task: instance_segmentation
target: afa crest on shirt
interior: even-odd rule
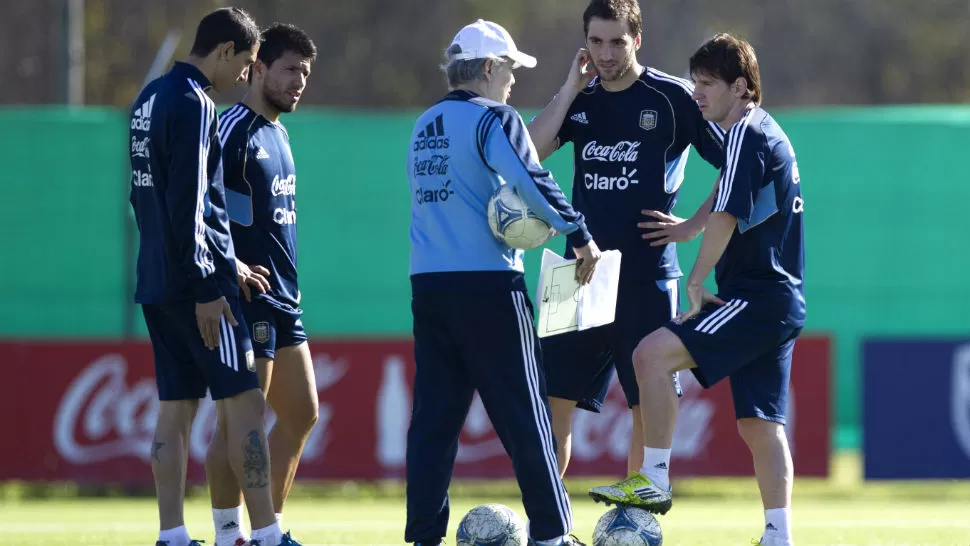
[[[252,329],[253,340],[259,343],[267,343],[269,340],[269,326],[268,322],[262,321],[257,322],[253,322]]]
[[[654,110],[642,110],[640,114],[639,121],[639,126],[643,129],[647,131],[651,130],[655,128],[657,124],[657,112]]]

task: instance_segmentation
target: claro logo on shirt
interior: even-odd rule
[[[153,187],[153,179],[150,172],[138,170],[134,170],[132,173],[132,185],[136,187]]]
[[[413,144],[413,151],[430,150],[440,150],[447,149],[450,143],[449,139],[445,135],[443,120],[443,115],[439,114],[433,121],[427,125],[425,129],[420,132]]]
[[[620,176],[606,176],[594,173],[584,173],[584,184],[587,189],[594,190],[625,190],[632,184],[638,184],[639,180],[633,177],[637,174],[637,169],[633,168],[628,169],[625,165],[621,170]]]
[[[296,209],[276,208],[273,212],[273,221],[280,225],[291,225],[296,224]]]
[[[611,163],[629,163],[638,161],[638,149],[641,143],[637,141],[620,141],[611,145],[601,145],[594,140],[587,143],[582,150],[582,160],[587,161],[594,161],[605,163],[601,168],[612,171],[608,175],[594,172],[584,172],[584,186],[590,190],[625,190],[631,185],[639,184],[639,180],[636,177],[638,169],[631,166],[610,166]],[[620,172],[615,171],[616,167],[620,167]]]
[[[441,184],[442,187],[429,189],[425,188],[418,188],[415,192],[416,201],[418,205],[443,202],[447,201],[456,192],[450,188],[452,181],[448,180]]]

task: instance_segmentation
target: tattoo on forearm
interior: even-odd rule
[[[269,482],[269,464],[267,450],[258,432],[254,430],[247,434],[246,439],[243,445],[244,461],[243,466],[245,477],[245,488],[263,488],[267,486]]]
[[[153,440],[150,456],[152,460],[156,462],[160,462],[160,449],[166,444],[158,441],[156,436]]]

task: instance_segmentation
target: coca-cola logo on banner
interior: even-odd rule
[[[128,363],[123,355],[114,353],[102,356],[85,367],[71,383],[62,397],[54,417],[53,440],[58,453],[67,461],[78,464],[90,464],[132,455],[148,462],[159,404],[155,382],[152,377],[144,377],[129,385],[127,380]],[[190,443],[190,459],[202,463],[216,425],[216,405],[209,397],[201,401],[191,430]],[[320,403],[318,422],[308,438],[300,460],[315,460],[322,457],[328,442],[328,426],[334,410],[329,403]],[[347,363],[342,359],[332,359],[326,354],[319,354],[312,357],[318,392],[323,392],[340,381],[347,371]],[[272,426],[276,418],[271,409],[267,414],[267,425]]]
[[[17,402],[30,392],[30,411],[21,412],[11,423],[11,433],[23,438],[17,449],[0,452],[0,479],[50,480],[151,485],[150,451],[159,405],[153,372],[152,350],[149,342],[0,342],[0,366],[6,380],[0,384],[0,396]],[[298,477],[312,479],[392,479],[404,477],[415,365],[411,339],[389,340],[310,341],[319,402],[319,418],[304,448]],[[681,399],[673,452],[680,475],[751,475],[750,454],[737,432],[728,384],[723,383],[705,391],[688,372],[683,374],[685,396]],[[798,341],[794,366],[791,385],[799,394],[799,418],[795,427],[795,396],[790,398],[788,431],[793,444],[797,441],[796,474],[822,476],[828,472],[828,340],[818,338]],[[573,415],[571,476],[624,474],[633,421],[619,385],[613,385],[600,414],[577,410]],[[512,466],[480,397],[474,396],[459,438],[454,477],[492,478],[513,476]],[[964,451],[970,451],[970,347],[954,356],[952,421]],[[190,432],[188,480],[194,484],[204,480],[204,457],[216,423],[216,404],[207,398],[201,401]],[[270,410],[266,422],[272,427],[276,417]]]

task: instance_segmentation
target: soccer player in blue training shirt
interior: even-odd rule
[[[495,23],[479,20],[461,29],[447,50],[444,69],[451,92],[419,117],[412,134],[408,160],[411,200],[411,247],[410,266],[416,370],[411,420],[407,438],[407,521],[404,540],[425,546],[439,545],[446,532],[449,515],[448,491],[460,433],[476,389],[511,459],[530,523],[531,544],[547,546],[582,544],[570,535],[572,514],[569,498],[558,473],[555,447],[546,399],[544,374],[533,323],[533,309],[524,281],[523,252],[506,246],[491,234],[486,213],[488,200],[503,184],[511,185],[530,209],[564,235],[581,261],[577,268],[578,281],[589,282],[600,253],[587,230],[583,216],[573,210],[548,170],[542,168],[520,114],[506,104],[514,78],[512,71],[516,66],[535,67],[536,59],[519,51],[507,31]]]
[[[634,356],[645,413],[645,447],[658,454],[654,462],[669,455],[677,412],[677,398],[666,379],[673,371],[690,369],[706,389],[726,377],[730,380],[739,432],[751,450],[756,476],[765,509],[766,526],[760,545],[791,546],[790,509],[793,466],[784,428],[793,348],[805,320],[803,230],[803,202],[794,150],[779,124],[761,107],[760,73],[754,50],[746,41],[721,33],[701,46],[690,60],[690,70],[696,85],[694,95],[706,119],[716,122],[727,131],[725,160],[698,257],[686,284],[691,308],[641,341]],[[666,513],[672,503],[667,469],[647,464],[646,473],[635,473],[619,484],[591,489],[595,499]],[[719,295],[708,292],[702,284],[714,268]]]
[[[721,167],[723,132],[716,124],[705,121],[691,95],[693,87],[689,82],[639,64],[636,57],[641,41],[641,13],[637,0],[592,0],[582,15],[587,48],[578,50],[567,80],[550,104],[528,126],[542,159],[567,142],[573,142],[574,167],[573,204],[583,215],[604,250],[616,249],[622,253],[620,280],[615,322],[606,326],[542,338],[542,348],[547,374],[552,423],[558,445],[560,473],[565,473],[571,454],[571,422],[576,408],[599,412],[615,372],[632,413],[633,427],[628,453],[628,472],[636,471],[643,465],[642,420],[639,393],[631,355],[642,338],[677,315],[679,269],[675,242],[695,238],[703,223],[683,222],[672,215],[691,145],[713,166]],[[666,229],[646,234],[636,228],[647,213]],[[672,379],[679,392],[676,373]]]
[[[170,72],[146,85],[137,98],[130,113],[131,200],[140,235],[135,300],[141,304],[154,352],[155,373],[160,401],[151,457],[159,505],[160,533],[156,546],[195,546],[184,525],[183,504],[190,429],[200,400],[209,392],[216,403],[225,434],[212,440],[216,450],[220,449],[244,493],[254,531],[254,545],[297,545],[283,535],[275,518],[269,487],[269,457],[264,426],[265,402],[258,383],[250,337],[239,305],[235,257],[226,210],[215,105],[206,93],[211,88],[224,93],[243,80],[259,49],[259,30],[250,15],[239,8],[221,8],[200,21],[188,61],[176,63]]]
[[[283,504],[294,480],[302,448],[319,415],[316,382],[306,334],[301,320],[300,293],[297,282],[297,235],[295,193],[295,171],[287,131],[278,121],[281,113],[294,111],[307,82],[317,49],[305,32],[295,26],[277,23],[264,30],[257,58],[250,72],[250,87],[245,99],[220,115],[220,137],[223,144],[223,164],[229,217],[243,299],[241,306],[252,337],[257,372],[268,403],[278,418],[268,436],[273,502],[278,519],[282,519]],[[242,524],[242,497],[223,454],[210,451],[206,465],[216,531],[216,546],[240,546],[247,541]]]

